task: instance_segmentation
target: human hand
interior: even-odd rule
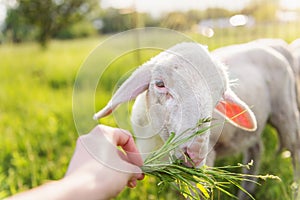
[[[78,138],[75,151],[68,168],[68,170],[64,178],[57,181],[53,181],[32,189],[7,198],[10,200],[40,200],[38,199],[50,200],[54,199],[59,200],[67,200],[65,199],[80,200],[109,199],[118,195],[127,184],[130,187],[135,187],[137,180],[141,180],[144,177],[141,170],[138,166],[142,166],[143,162],[139,153],[129,132],[124,130],[101,125],[94,128],[89,134],[81,136]],[[127,153],[125,154],[116,148],[119,146]]]
[[[101,125],[97,125],[89,134],[78,137],[76,148],[64,179],[71,184],[80,181],[87,181],[85,186],[88,190],[88,196],[84,196],[85,199],[107,199],[115,196],[124,189],[126,185],[130,187],[135,187],[137,180],[143,179],[142,170],[137,166],[143,166],[143,161],[134,143],[134,141],[130,133],[124,130]],[[125,154],[115,147],[119,146],[127,153]]]

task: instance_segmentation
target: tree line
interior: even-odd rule
[[[4,27],[2,40],[11,41],[16,43],[31,40],[39,42],[42,46],[46,46],[49,40],[53,38],[66,39],[78,37],[86,37],[98,34],[104,34],[118,32],[138,27],[163,27],[181,31],[189,30],[195,24],[202,20],[225,17],[229,17],[235,14],[244,14],[254,16],[256,20],[275,20],[276,14],[278,7],[277,1],[268,0],[251,2],[247,7],[240,11],[231,11],[221,8],[209,8],[205,10],[190,10],[185,12],[177,11],[164,14],[158,18],[153,18],[149,13],[138,13],[134,10],[130,9],[119,9],[109,8],[105,10],[101,9],[97,0],[17,0],[17,6],[9,8],[8,9]]]

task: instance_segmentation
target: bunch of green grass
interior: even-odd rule
[[[262,180],[271,179],[280,179],[279,177],[272,175],[253,175],[229,172],[228,169],[239,168],[249,168],[253,165],[253,161],[247,164],[239,164],[235,166],[213,167],[203,166],[199,168],[185,166],[183,163],[188,161],[192,163],[191,159],[183,154],[185,160],[180,160],[173,155],[175,150],[180,146],[193,138],[202,134],[209,130],[213,126],[205,126],[203,125],[211,121],[211,119],[201,119],[194,128],[188,129],[177,136],[173,131],[168,139],[162,147],[148,156],[144,162],[144,166],[142,168],[143,172],[147,175],[156,177],[159,181],[158,186],[162,189],[169,185],[181,193],[184,197],[197,200],[204,199],[213,199],[213,192],[221,192],[233,198],[237,198],[236,196],[228,191],[227,190],[231,184],[246,193],[251,199],[255,198],[240,185],[241,181],[248,181],[259,185],[259,183],[250,178],[264,179]],[[192,134],[186,137],[185,136],[187,132],[192,132]]]

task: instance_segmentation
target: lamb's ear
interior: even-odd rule
[[[131,100],[135,98],[141,93],[147,89],[149,85],[151,77],[151,67],[148,65],[143,65],[133,72],[133,73],[120,87],[115,93],[111,99],[105,107],[101,110],[95,114],[94,113],[93,119],[96,120],[100,118],[104,117],[108,115],[120,104],[127,101]]]
[[[249,131],[255,131],[257,128],[257,124],[256,119],[253,113],[247,105],[240,99],[236,96],[234,92],[229,89],[224,93],[222,100],[218,102],[218,103],[215,108],[215,112],[216,111],[221,115],[227,119],[230,123],[242,129]]]

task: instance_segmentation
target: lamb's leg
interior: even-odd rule
[[[287,111],[276,117],[271,118],[271,122],[272,124],[276,129],[278,133],[280,139],[280,143],[281,149],[286,149],[290,151],[291,153],[293,168],[294,177],[294,181],[298,186],[300,182],[300,136],[299,121],[300,121],[298,112],[289,112]],[[297,189],[296,187],[294,191],[293,190],[294,199],[300,199],[300,190],[299,185]],[[292,115],[287,115],[287,113],[292,113]],[[293,117],[289,118],[287,118],[291,116]],[[285,119],[287,120],[282,120]]]
[[[253,160],[253,165],[249,170],[245,168],[243,169],[243,173],[248,174],[257,174],[260,166],[262,151],[263,153],[263,146],[261,140],[259,140],[256,144],[249,148],[244,152],[243,163],[247,164]],[[243,181],[242,183],[242,187],[247,190],[250,194],[253,194],[256,185],[254,183],[250,182]],[[248,195],[242,191],[240,190],[238,193],[238,198],[241,200],[243,200],[250,199]],[[252,180],[256,181],[256,178],[249,178]]]
[[[300,117],[297,108],[296,103],[291,100],[296,98],[287,98],[290,96],[286,95],[288,97],[280,102],[283,105],[281,110],[278,110],[278,112],[274,112],[270,119],[270,122],[277,131],[280,139],[280,143],[281,149],[285,149],[290,151],[291,153],[293,163],[294,173],[294,178],[297,182],[300,178],[300,122]]]

